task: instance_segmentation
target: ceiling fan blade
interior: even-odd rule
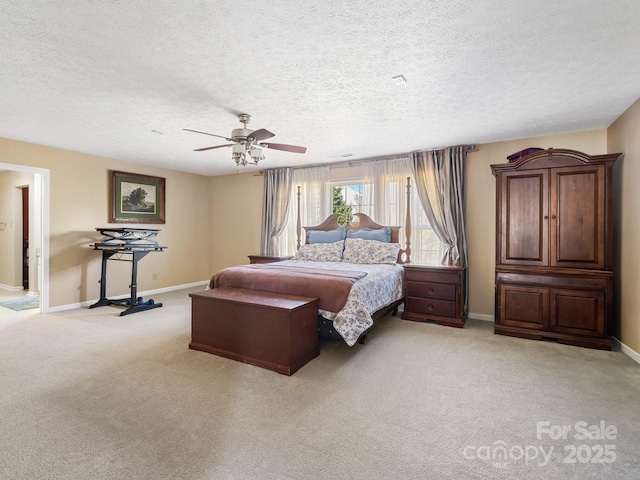
[[[220,145],[216,146],[206,147],[193,150],[195,151],[205,151],[219,148],[232,146],[234,144],[223,144],[225,145]]]
[[[258,129],[260,130],[253,131],[249,136],[249,137],[254,139],[257,141],[261,141],[275,136],[276,135],[272,133],[265,129]]]
[[[306,147],[297,146],[284,144],[272,143],[261,143],[260,145],[266,148],[297,153],[305,153],[307,149]]]
[[[205,132],[198,131],[189,129],[184,129],[182,130],[187,131],[195,133],[203,134],[220,138],[222,138],[228,141],[234,141],[230,138],[218,135]]]

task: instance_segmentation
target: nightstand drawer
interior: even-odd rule
[[[456,285],[433,283],[426,283],[407,281],[406,290],[406,295],[411,297],[434,298],[432,299],[450,300],[452,301],[456,299]]]
[[[422,269],[414,269],[405,267],[405,277],[406,281],[422,282],[427,283],[431,283],[450,284],[454,285],[458,284],[461,272],[460,270],[449,271],[443,272],[441,268],[437,271]]]
[[[421,314],[430,315],[435,315],[447,317],[456,317],[456,301],[449,301],[434,299],[428,299],[412,297],[408,296],[406,299],[406,304],[409,311]]]

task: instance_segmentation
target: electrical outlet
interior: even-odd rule
[[[157,275],[158,274],[154,273],[152,275],[152,280],[157,280]]]

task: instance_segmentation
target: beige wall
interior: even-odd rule
[[[209,178],[171,170],[156,168],[69,151],[4,139],[0,139],[0,163],[23,165],[50,170],[50,207],[49,306],[54,307],[98,299],[102,256],[88,245],[101,237],[94,228],[124,225],[108,223],[109,187],[109,169],[166,177],[166,224],[148,226],[160,229],[159,242],[169,248],[164,253],[151,253],[139,262],[138,291],[151,290],[203,281],[209,277],[209,246],[211,242],[209,235]],[[111,261],[109,265],[107,280],[107,295],[111,296],[129,293],[131,263]],[[158,280],[151,280],[154,273]]]
[[[495,179],[491,172],[490,165],[508,162],[506,156],[529,147],[550,148],[564,148],[577,150],[591,155],[607,153],[606,130],[572,134],[534,138],[478,145],[478,151],[470,153],[467,160],[466,213],[466,230],[469,255],[469,301],[470,313],[493,318],[494,312],[495,226]]]
[[[210,208],[211,213],[210,236],[212,240],[210,248],[211,261],[210,272],[214,273],[219,269],[234,265],[245,264],[249,262],[248,255],[260,253],[260,246],[263,196],[263,176],[249,166],[246,173],[214,177],[210,178],[211,200]]]
[[[618,320],[620,341],[636,352],[640,352],[640,296],[637,289],[640,284],[640,256],[637,249],[640,244],[640,191],[638,184],[640,173],[640,100],[638,100],[608,129],[608,148],[610,153],[622,152],[624,155],[617,163],[615,171],[615,200],[616,204],[615,227],[615,246],[616,266],[619,272],[614,287],[617,308],[616,315]]]

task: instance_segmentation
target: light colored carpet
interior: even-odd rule
[[[53,315],[3,317],[0,324],[0,479],[182,479],[636,479],[640,470],[640,366],[620,352],[606,352],[493,335],[491,323],[470,320],[464,330],[385,317],[370,335],[366,344],[349,347],[339,342],[321,343],[321,354],[291,377],[187,348],[190,338],[190,305],[189,290],[156,296],[165,307],[119,318],[120,308],[80,309]],[[575,439],[582,423],[616,427],[615,439]],[[548,422],[548,427],[571,425],[567,439],[538,438],[537,422]],[[545,464],[540,449],[553,452]],[[492,454],[501,452],[506,454],[493,462]]]

